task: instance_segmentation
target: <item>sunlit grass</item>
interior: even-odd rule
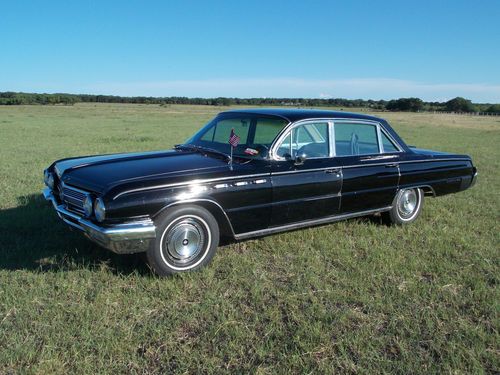
[[[311,372],[392,373],[466,373],[495,372],[499,370],[498,302],[499,248],[499,163],[500,123],[498,118],[424,114],[383,113],[408,144],[472,155],[480,173],[478,184],[471,190],[442,198],[425,200],[423,215],[413,226],[388,227],[368,219],[354,220],[237,243],[220,248],[212,264],[201,272],[165,279],[154,277],[138,256],[118,256],[101,249],[65,227],[40,197],[43,168],[56,159],[75,155],[165,149],[184,140],[222,108],[196,106],[112,105],[84,105],[69,107],[32,106],[0,107],[0,373],[18,372],[49,373],[133,373],[208,372],[307,373]]]

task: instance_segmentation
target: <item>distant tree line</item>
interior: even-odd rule
[[[384,100],[346,99],[339,98],[323,99],[291,98],[229,98],[225,97],[211,98],[165,97],[147,97],[143,96],[129,97],[106,95],[72,94],[61,93],[47,94],[12,92],[0,92],[0,105],[71,105],[82,102],[87,103],[122,103],[145,104],[158,104],[162,105],[175,104],[208,105],[218,106],[241,105],[263,105],[276,106],[313,107],[324,106],[350,108],[365,108],[374,110],[405,111],[417,112],[422,111],[435,111],[458,112],[480,112],[500,114],[500,104],[473,103],[465,98],[458,97],[445,102],[425,102],[418,98],[402,98],[388,101]]]

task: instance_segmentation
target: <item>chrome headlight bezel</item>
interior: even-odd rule
[[[55,181],[54,174],[50,172],[46,169],[45,171],[44,169],[44,183],[51,189],[53,189],[55,184]]]
[[[102,223],[105,219],[106,214],[106,210],[103,199],[99,197],[95,200],[94,207],[94,215],[97,221]]]
[[[88,218],[91,217],[94,211],[94,200],[92,196],[91,195],[87,195],[84,200],[83,203],[84,216]]]

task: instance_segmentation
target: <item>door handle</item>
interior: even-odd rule
[[[397,167],[398,165],[398,163],[392,163],[390,164],[386,164],[385,167],[388,168]]]
[[[334,169],[329,169],[325,170],[325,173],[330,174],[334,174],[334,173],[336,174],[340,172],[340,168],[332,168]]]

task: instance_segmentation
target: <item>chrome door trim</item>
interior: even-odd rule
[[[268,228],[266,229],[243,233],[235,235],[235,239],[238,240],[246,239],[285,231],[297,229],[310,226],[325,224],[342,220],[357,217],[364,216],[381,212],[389,211],[393,206],[388,206],[382,208],[364,211],[360,211],[355,213],[336,215],[326,217],[318,219],[304,221],[288,224],[281,226]]]
[[[338,168],[343,169],[363,167],[372,166],[378,166],[397,163],[396,164],[418,163],[427,162],[452,161],[470,161],[470,159],[464,158],[459,159],[455,158],[444,158],[442,159],[413,160],[403,161],[397,161],[389,160],[385,162],[373,163],[358,164],[346,165],[339,165]],[[310,172],[328,170],[335,167],[326,167],[310,169],[298,170],[283,171],[277,172],[272,172],[271,176],[275,175],[279,175]],[[364,161],[368,162],[372,160],[378,160],[377,157],[382,158],[392,159],[398,156],[396,155],[386,155],[374,154],[375,159],[367,159]],[[351,156],[340,156],[337,158],[348,157],[353,157]]]

